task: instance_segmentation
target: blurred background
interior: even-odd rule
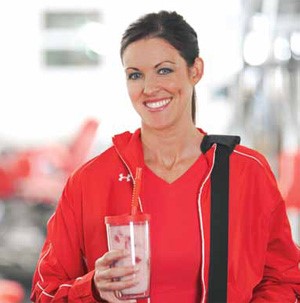
[[[282,193],[286,201],[294,239],[300,245],[300,193],[299,186],[300,172],[300,0],[247,0],[173,1],[155,0],[142,3],[136,0],[118,1],[64,0],[24,1],[11,0],[2,2],[0,12],[0,35],[1,39],[0,60],[0,222],[0,302],[28,302],[32,276],[45,235],[47,221],[53,212],[67,177],[77,167],[109,146],[113,134],[139,127],[139,118],[132,109],[126,90],[125,77],[119,57],[119,48],[122,33],[131,22],[143,14],[163,9],[179,11],[198,33],[201,55],[205,62],[205,76],[197,88],[198,105],[197,124],[209,133],[241,135],[243,144],[258,150],[267,157],[277,179]]]

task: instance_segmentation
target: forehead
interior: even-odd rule
[[[146,64],[157,64],[163,61],[170,61],[179,62],[184,60],[180,55],[177,49],[176,49],[169,43],[163,39],[159,38],[148,38],[146,39],[142,39],[132,43],[125,49],[123,56],[123,64],[125,68],[129,67],[133,67]]]

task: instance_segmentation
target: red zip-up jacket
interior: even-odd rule
[[[133,184],[133,174],[137,167],[144,167],[144,162],[139,129],[133,134],[126,132],[113,138],[113,146],[84,165],[69,178],[55,212],[48,222],[48,233],[34,274],[31,300],[35,302],[97,302],[93,295],[92,285],[95,261],[108,250],[104,220],[105,216],[129,213]],[[284,202],[278,190],[275,179],[264,157],[251,149],[238,145],[230,156],[229,234],[228,250],[228,285],[227,298],[229,303],[261,303],[266,302],[295,303],[300,296],[300,252],[292,240]],[[207,302],[210,237],[210,176],[214,163],[216,145],[204,154],[208,164],[206,176],[199,189],[198,201],[199,219],[199,231],[201,235],[202,247],[201,285],[199,287],[202,295],[200,303]],[[141,193],[140,206],[143,206],[143,193]],[[150,303],[151,299],[137,301]]]

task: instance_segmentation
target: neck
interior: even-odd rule
[[[150,166],[161,165],[167,169],[171,169],[177,164],[187,160],[199,157],[200,153],[200,145],[203,135],[198,130],[193,123],[181,127],[164,129],[153,129],[143,125],[141,131],[141,135],[144,153],[145,163]]]

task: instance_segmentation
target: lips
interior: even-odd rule
[[[163,99],[155,101],[148,101],[144,102],[144,105],[148,108],[152,110],[161,110],[163,109],[171,102],[171,98],[167,98],[169,99]]]

